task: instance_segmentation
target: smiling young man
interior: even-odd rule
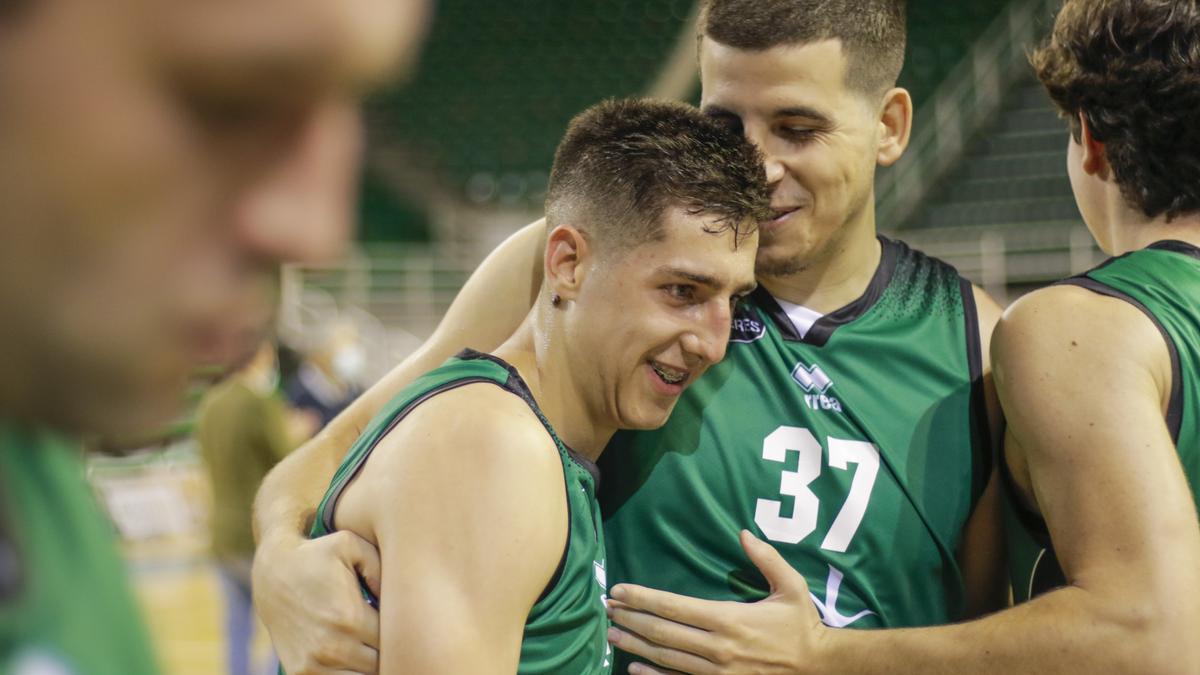
[[[760,287],[735,315],[728,358],[685,392],[669,422],[660,431],[617,434],[605,455],[604,526],[611,539],[608,578],[710,599],[758,600],[771,591],[750,563],[736,532],[749,527],[775,542],[791,567],[803,572],[829,625],[863,627],[943,624],[999,605],[996,537],[997,503],[989,439],[988,339],[1000,309],[945,265],[875,233],[873,183],[875,166],[893,164],[907,144],[912,108],[907,92],[894,87],[904,52],[904,3],[896,1],[713,0],[704,7],[699,48],[704,110],[742,133],[763,151],[776,217],[762,226],[756,270]],[[300,531],[338,454],[385,397],[455,345],[494,346],[525,309],[495,299],[528,297],[539,276],[532,260],[545,226],[537,223],[509,239],[480,267],[427,345],[359,401],[325,433],[269,477],[259,497],[259,607],[268,625],[298,658],[370,669],[374,633],[370,618],[348,604],[317,607],[291,589],[312,573],[350,580],[349,568],[374,565],[371,548],[349,539],[320,548],[301,542]],[[739,621],[761,640],[707,633],[730,659],[751,665],[793,645],[794,624],[786,619],[812,606],[807,591],[781,605],[776,599],[737,605]],[[653,657],[654,645],[622,632],[617,645]],[[628,604],[663,598],[646,589],[623,586]],[[725,605],[707,610],[733,617]]]
[[[611,672],[612,652],[607,640],[605,548],[596,494],[599,478],[594,462],[617,429],[654,429],[664,424],[683,390],[725,354],[734,304],[753,288],[757,222],[766,216],[770,197],[754,147],[684,104],[632,100],[602,103],[574,118],[558,150],[549,181],[544,281],[534,306],[515,334],[488,355],[468,349],[406,387],[372,422],[344,460],[317,513],[314,536],[347,529],[380,549],[380,673],[460,673],[585,674]]]
[[[107,520],[100,513],[85,479],[78,437],[128,435],[167,423],[182,407],[189,378],[198,363],[230,364],[250,354],[266,328],[281,260],[324,260],[340,252],[349,231],[359,132],[355,102],[359,92],[409,60],[426,23],[427,3],[364,2],[349,6],[309,0],[226,0],[198,3],[161,0],[0,0],[0,293],[0,672],[146,675],[157,671]]]

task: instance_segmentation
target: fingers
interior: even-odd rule
[[[792,595],[796,594],[807,595],[808,589],[804,577],[785,560],[773,546],[759,539],[747,530],[742,530],[740,534],[741,543],[750,560],[764,576],[770,585],[772,593]]]
[[[724,626],[724,618],[730,603],[724,602],[702,600],[672,593],[656,590],[633,584],[619,584],[612,589],[610,596],[623,605],[684,624],[705,630],[713,630]]]
[[[713,634],[690,626],[678,623],[647,613],[634,610],[617,602],[610,602],[610,618],[625,632],[635,634],[657,645],[697,655],[711,661],[710,650],[715,642]]]
[[[338,543],[342,551],[342,557],[357,573],[361,577],[375,597],[379,599],[381,592],[381,563],[378,550],[370,543],[358,536],[348,531],[341,531],[330,536],[338,536],[342,538]]]
[[[609,628],[609,642],[621,650],[647,659],[662,667],[685,673],[691,673],[695,675],[710,675],[718,672],[714,664],[692,654],[668,648],[649,641],[635,634],[615,628]],[[627,672],[638,673],[673,672],[670,670],[635,670],[632,665]]]

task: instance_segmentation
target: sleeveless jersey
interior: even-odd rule
[[[611,673],[612,653],[606,638],[608,623],[605,607],[605,551],[596,492],[599,474],[594,464],[570,449],[559,439],[514,367],[497,358],[468,349],[404,388],[372,421],[344,459],[319,507],[310,536],[317,537],[333,532],[335,507],[346,487],[362,468],[377,443],[423,401],[451,389],[475,383],[491,383],[522,398],[536,414],[558,447],[565,481],[569,519],[567,544],[557,571],[528,615],[525,625],[518,670],[519,675],[574,673],[586,675]],[[373,604],[377,604],[364,585],[364,595]]]
[[[113,528],[96,503],[85,475],[82,452],[76,445],[43,432],[0,424],[0,675],[51,673],[66,675],[148,675],[159,672],[113,536]]]
[[[738,534],[744,527],[772,544],[806,579],[825,624],[840,627],[897,627],[943,623],[959,618],[964,598],[956,555],[960,533],[987,478],[989,465],[977,322],[971,286],[950,266],[881,236],[882,258],[868,289],[855,302],[818,320],[802,338],[773,298],[760,288],[736,312],[727,356],[684,392],[667,424],[657,431],[619,433],[601,459],[606,481],[601,495],[613,583],[630,582],[705,599],[754,601],[770,591],[739,545]]]
[[[1166,420],[1198,508],[1200,504],[1200,341],[1200,248],[1180,241],[1161,241],[1142,249],[1109,260],[1087,273],[1061,282],[1083,287],[1100,294],[1124,300],[1141,310],[1158,328],[1168,348],[1172,367],[1172,383]],[[1017,496],[1005,463],[1001,461],[1006,478],[1005,518],[1014,601],[1021,602],[1066,583],[1050,543],[1048,530],[1040,515],[1031,512]]]

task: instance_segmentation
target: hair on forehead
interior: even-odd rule
[[[716,233],[732,230],[738,243],[770,215],[770,194],[760,153],[740,135],[683,103],[646,99],[605,100],[573,118],[557,150],[547,189],[546,214],[550,227],[572,223],[601,244],[628,247],[663,237],[664,213],[675,206],[691,214],[708,216],[713,225],[707,230]]]
[[[857,90],[873,94],[882,92],[895,85],[903,64],[906,40],[906,0],[705,0],[699,24],[700,36],[737,49],[759,51],[779,46],[794,46],[834,39],[840,40],[848,62],[847,83]]]

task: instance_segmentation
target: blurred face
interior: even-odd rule
[[[423,1],[368,0],[349,4],[316,0],[107,0],[38,0],[15,21],[0,27],[0,261],[0,412],[71,429],[113,434],[158,423],[175,411],[190,372],[196,363],[232,364],[253,352],[272,315],[274,281],[281,260],[316,261],[339,255],[348,237],[360,132],[355,99],[363,89],[407,64],[428,12]]]
[[[670,209],[665,215],[665,239],[600,257],[590,269],[574,303],[567,342],[571,362],[594,371],[595,382],[588,382],[587,391],[603,392],[604,399],[593,403],[617,428],[650,429],[663,425],[683,390],[713,364],[723,358],[729,336],[732,304],[753,289],[756,235],[744,238],[735,246],[733,232],[705,233],[704,226],[715,227],[709,216],[688,214],[682,209]]]
[[[768,180],[773,186],[772,206],[778,217],[761,226],[757,269],[764,276],[786,276],[835,253],[845,224],[872,217],[874,171],[878,149],[879,120],[875,101],[845,85],[847,62],[838,40],[744,52],[704,37],[700,49],[703,111],[743,132],[764,154]]]

